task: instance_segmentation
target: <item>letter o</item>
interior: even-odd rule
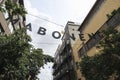
[[[52,35],[55,39],[59,39],[61,36],[61,35],[58,31],[54,31],[52,34]],[[58,34],[58,36],[55,36],[55,34]]]

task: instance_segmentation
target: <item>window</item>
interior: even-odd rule
[[[86,44],[85,43],[81,49],[80,49],[78,53],[79,53],[79,57],[84,56],[82,55],[86,55],[86,52],[96,45],[103,37],[98,30],[93,36],[94,37],[92,37],[88,40]]]
[[[119,25],[120,23],[120,18],[119,14],[114,15],[112,18],[111,18],[108,20],[107,25],[111,27],[115,27]]]
[[[88,50],[92,48],[96,43],[96,40],[93,38],[91,39],[86,43]]]
[[[3,34],[5,32],[0,22],[0,34]]]
[[[88,50],[95,46],[103,37],[98,30],[94,35],[86,44]]]
[[[76,62],[76,68],[79,69],[79,62]]]
[[[84,48],[82,47],[79,51],[79,57],[83,56],[85,52],[84,53]]]

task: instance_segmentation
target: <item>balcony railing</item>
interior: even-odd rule
[[[63,68],[60,72],[61,73],[57,75],[54,79],[55,80],[57,80],[64,76],[64,78],[66,74],[70,72],[73,68],[72,66],[70,67],[67,66]]]
[[[107,25],[110,27],[114,27],[114,28],[120,24],[120,14],[116,13],[117,14],[113,15],[114,16],[107,21]]]

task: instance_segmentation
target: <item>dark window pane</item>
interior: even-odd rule
[[[5,32],[0,22],[0,34],[3,34]]]

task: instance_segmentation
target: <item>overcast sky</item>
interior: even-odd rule
[[[28,15],[26,17],[27,21],[26,22],[27,24],[30,23],[32,24],[32,31],[28,31],[28,33],[32,38],[32,43],[35,47],[36,48],[42,48],[44,52],[44,54],[48,54],[52,56],[54,56],[54,54],[59,43],[60,45],[61,41],[60,39],[54,39],[52,36],[52,32],[57,31],[59,31],[61,33],[64,29],[64,27],[60,26],[61,25],[65,26],[67,22],[67,21],[71,21],[75,22],[82,23],[82,22],[95,2],[97,0],[24,0],[25,5],[27,12],[28,10]],[[52,63],[47,64],[49,65],[45,65],[45,69],[41,69],[41,74],[39,74],[40,80],[52,80],[52,76],[51,74],[52,70],[51,69]],[[41,35],[37,34],[38,30],[41,26],[42,27],[46,29],[47,29],[46,34],[47,35]],[[57,24],[50,23],[53,22]],[[46,19],[46,20],[42,20],[42,19]],[[48,22],[49,20],[51,22]],[[58,24],[60,24],[59,25],[55,25]],[[46,21],[47,19],[48,21]]]

